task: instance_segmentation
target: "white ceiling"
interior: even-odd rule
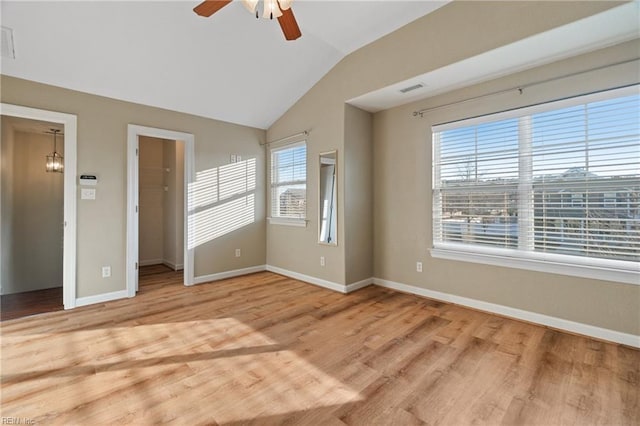
[[[277,21],[257,20],[248,13],[239,1],[235,1],[209,18],[198,17],[192,10],[200,1],[127,1],[16,2],[1,0],[1,26],[12,28],[15,47],[15,59],[2,58],[1,70],[3,74],[109,97],[266,129],[347,54],[444,5],[448,1],[327,1],[295,0],[293,9],[303,34],[302,38],[292,42],[285,41]]]

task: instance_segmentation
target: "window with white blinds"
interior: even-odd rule
[[[304,220],[306,217],[306,179],[307,159],[306,142],[298,143],[279,148],[271,149],[271,217],[295,220]]]
[[[437,249],[479,253],[489,256],[605,268],[613,270],[637,272],[640,259],[640,99],[638,87],[633,87],[579,97],[433,127],[433,247]],[[623,281],[640,281],[637,276],[626,276]]]

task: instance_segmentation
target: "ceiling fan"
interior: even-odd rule
[[[291,8],[291,4],[293,0],[262,0],[264,5],[263,14],[263,18],[273,19],[277,18],[286,39],[287,40],[295,40],[301,36],[301,32]],[[231,2],[233,0],[206,0],[193,9],[196,14],[205,17],[209,17]],[[259,0],[241,0],[244,5],[250,12],[255,13],[256,18],[259,18],[258,6]]]

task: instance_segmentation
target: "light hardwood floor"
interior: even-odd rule
[[[33,420],[37,424],[92,425],[112,423],[135,424],[221,424],[414,425],[512,424],[517,425],[589,424],[636,425],[640,422],[640,351],[372,286],[346,296],[267,272],[186,288],[181,285],[181,275],[172,272],[145,276],[137,298],[2,322],[2,363],[1,416]]]

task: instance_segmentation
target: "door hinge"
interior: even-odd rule
[[[135,269],[138,270],[138,262],[136,262],[135,265]]]
[[[136,149],[135,153],[136,151],[136,156],[140,155],[139,154],[138,149],[137,147]]]
[[[138,213],[138,205],[136,205],[135,208],[135,212]]]

